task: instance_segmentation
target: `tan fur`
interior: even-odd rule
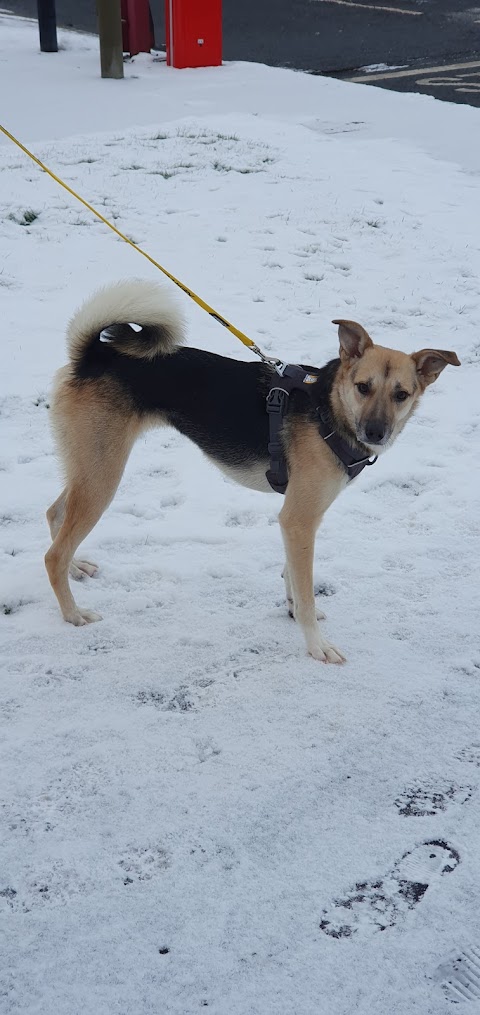
[[[66,488],[46,513],[54,540],[45,558],[46,568],[65,620],[79,626],[101,617],[79,608],[72,597],[68,582],[68,571],[75,551],[97,522],[113,498],[119,483],[132,446],[142,427],[139,421],[120,395],[115,382],[109,380],[89,381],[79,386],[71,381],[69,369],[65,368],[58,375],[52,410],[52,419],[66,476]],[[73,565],[79,570],[89,574],[87,562],[79,562]]]
[[[113,379],[73,381],[70,366],[57,373],[52,408],[52,419],[65,472],[66,487],[46,513],[53,541],[45,559],[47,571],[65,620],[79,626],[102,618],[77,606],[69,588],[68,569],[76,578],[95,573],[96,565],[72,559],[79,544],[91,530],[113,498],[133,443],[145,426]],[[457,354],[440,350],[422,350],[411,355],[375,345],[361,324],[338,320],[341,362],[330,397],[336,429],[350,441],[353,435],[372,452],[379,453],[392,443],[404,427],[426,386],[434,381],[447,364],[458,365]],[[285,581],[288,607],[303,630],[309,654],[321,661],[343,663],[344,655],[321,636],[316,614],[313,583],[314,539],[324,514],[347,483],[347,474],[312,422],[295,416],[285,423],[284,438],[289,470],[289,482],[279,518],[286,552]],[[268,488],[255,462],[248,470],[225,470],[241,483],[257,489]],[[71,335],[71,354],[74,361],[87,333],[77,325],[82,315],[90,327],[91,314],[88,305],[81,312]],[[372,419],[382,421],[386,429],[382,446],[370,445],[364,435]],[[148,425],[161,425],[164,421],[159,413]],[[398,401],[398,392],[406,393],[404,401]],[[359,384],[367,389],[362,395]]]
[[[287,437],[289,472],[289,479],[284,504],[279,517],[286,554],[286,567],[284,573],[288,602],[290,592],[293,602],[293,616],[304,632],[309,653],[318,660],[339,663],[345,661],[341,652],[322,638],[318,626],[313,587],[313,568],[315,535],[325,512],[347,483],[347,477],[333,454],[318,433],[314,424],[299,420],[291,424]]]
[[[447,364],[460,365],[455,353],[436,350],[425,350],[411,355],[374,344],[365,329],[349,321],[334,322],[339,324],[341,366],[336,378],[332,394],[332,405],[336,418],[345,424],[345,432],[353,431],[359,440],[378,455],[390,446],[401,432],[414,410],[426,386],[434,381]],[[380,446],[369,441],[365,431],[370,419],[383,420],[386,426],[386,439]],[[407,392],[408,396],[402,403],[394,400],[397,391]],[[367,395],[359,394],[358,384],[366,384],[370,387]]]
[[[365,352],[359,361],[343,361],[332,394],[332,400],[335,413],[343,420],[346,426],[354,431],[362,442],[367,443],[363,433],[364,423],[370,417],[383,417],[388,425],[390,435],[387,446],[395,440],[409,419],[422,392],[411,356],[372,344]],[[394,391],[398,385],[411,396],[405,402],[399,403],[394,402]],[[371,392],[365,396],[360,395],[354,385],[367,382],[371,383]],[[377,453],[381,449],[374,447]]]

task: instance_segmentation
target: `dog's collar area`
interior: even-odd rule
[[[284,494],[288,484],[288,473],[283,444],[281,440],[281,431],[290,395],[293,390],[308,391],[308,386],[316,381],[316,376],[306,373],[304,369],[296,365],[280,363],[275,367],[279,380],[272,383],[265,402],[269,419],[269,439],[268,450],[270,461],[270,467],[266,473],[266,478],[274,491]],[[363,451],[355,451],[336,431],[328,409],[324,410],[317,408],[319,433],[344,467],[349,481],[357,477],[364,468],[376,463],[378,455],[366,456]]]
[[[318,428],[321,435],[330,448],[342,463],[347,471],[349,481],[357,477],[365,467],[375,464],[378,458],[377,455],[366,456],[363,451],[353,449],[350,444],[339,435],[334,428],[330,414],[328,410],[323,410],[319,407],[317,408],[318,418]]]

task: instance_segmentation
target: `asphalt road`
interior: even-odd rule
[[[471,6],[476,0],[223,0],[224,59],[229,60],[249,60],[366,82],[401,91],[419,91],[452,101],[480,106],[480,7]],[[95,0],[57,0],[57,24],[88,31],[96,31]],[[164,45],[163,2],[151,0],[158,48]],[[20,14],[36,17],[36,0],[4,0],[6,8]],[[385,66],[367,72],[364,68],[379,64]]]

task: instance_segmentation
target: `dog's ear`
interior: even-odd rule
[[[414,361],[418,377],[422,386],[425,387],[435,381],[446,366],[451,365],[459,366],[460,362],[456,354],[451,351],[428,349],[424,349],[411,355],[411,357]]]
[[[361,358],[367,348],[373,346],[373,342],[364,328],[359,324],[353,321],[336,319],[332,323],[337,324],[340,346],[340,358],[344,361]]]

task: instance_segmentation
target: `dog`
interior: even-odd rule
[[[77,607],[67,579],[94,575],[97,565],[73,558],[77,549],[113,499],[133,444],[146,427],[168,424],[193,441],[222,472],[237,482],[255,490],[272,492],[266,475],[269,465],[269,421],[265,404],[271,388],[283,384],[271,363],[243,362],[183,345],[185,330],[183,318],[168,290],[146,281],[132,279],[100,290],[76,312],[66,332],[70,363],[57,372],[50,414],[65,475],[65,488],[46,513],[53,542],[45,557],[46,569],[65,621],[80,626],[102,619],[97,613]],[[414,411],[426,387],[436,380],[447,364],[460,365],[455,352],[427,348],[410,355],[374,344],[360,323],[338,319],[339,356],[322,367],[305,367],[309,383],[291,392],[279,433],[288,471],[288,485],[279,518],[286,554],[284,577],[288,610],[302,629],[309,655],[322,662],[343,663],[345,656],[322,636],[317,620],[324,616],[316,612],[313,584],[314,537],[325,512],[349,482],[348,468],[327,442],[333,432],[362,464],[390,448]],[[332,433],[320,433],[319,416],[330,421]]]

